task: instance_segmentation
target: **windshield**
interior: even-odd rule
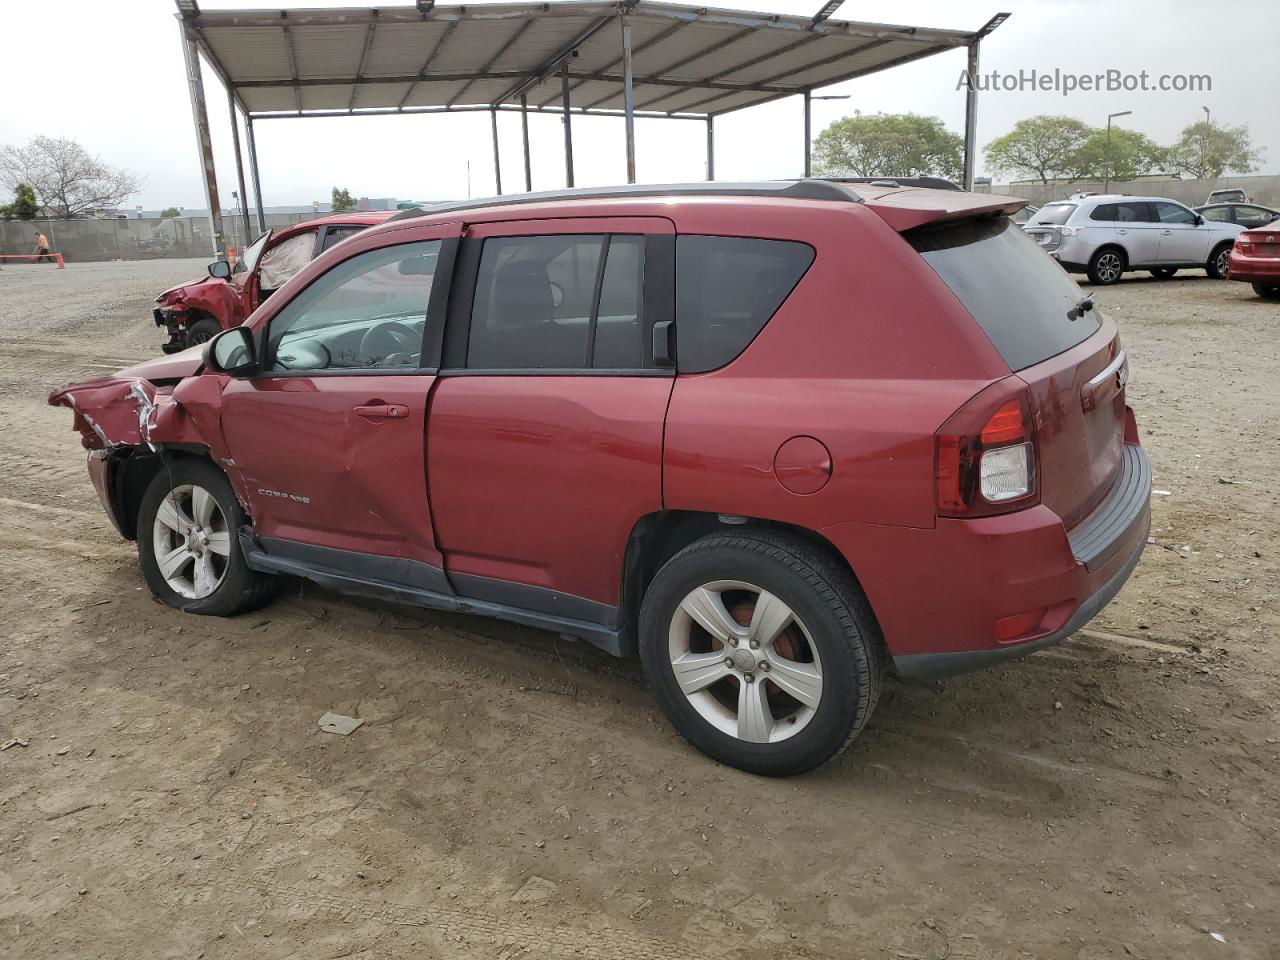
[[[1050,203],[1040,208],[1031,218],[1033,224],[1049,224],[1058,225],[1065,224],[1071,215],[1076,209],[1076,205],[1069,203]]]
[[[1072,320],[1083,294],[1078,285],[1019,228],[1006,217],[991,219],[972,219],[913,230],[904,235],[974,317],[1013,372],[1019,371],[1063,352],[1090,337],[1100,326],[1099,310],[1093,309]]]
[[[269,229],[258,237],[244,252],[237,268],[236,272],[251,272],[255,269],[263,251],[272,234],[272,230]]]

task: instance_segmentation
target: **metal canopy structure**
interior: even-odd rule
[[[810,95],[814,89],[861,77],[957,48],[967,48],[971,74],[976,74],[979,42],[1009,16],[1000,13],[975,32],[830,20],[841,0],[831,0],[813,17],[771,15],[644,0],[560,0],[556,2],[442,6],[423,0],[412,7],[201,11],[194,0],[177,0],[181,35],[215,238],[222,235],[201,71],[202,58],[227,88],[234,132],[237,109],[243,115],[260,228],[264,228],[253,124],[267,119],[490,111],[498,193],[502,191],[496,115],[504,109],[523,113],[525,190],[531,190],[527,113],[558,113],[564,122],[566,186],[573,186],[572,116],[616,116],[625,119],[628,182],[635,182],[634,117],[655,117],[701,121],[707,125],[707,179],[714,179],[714,118],[784,97],[804,98],[805,176],[810,175]],[[966,92],[965,185],[972,187],[977,91]],[[246,194],[237,133],[235,147],[241,198]]]

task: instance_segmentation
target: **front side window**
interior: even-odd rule
[[[266,250],[261,259],[259,286],[264,291],[273,291],[282,286],[309,263],[312,258],[316,237],[315,231],[307,231],[287,238]]]
[[[1194,225],[1197,216],[1190,210],[1177,204],[1166,202],[1154,202],[1159,221],[1166,224],[1175,224]]]
[[[680,235],[676,242],[676,321],[678,366],[681,372],[703,372],[720,368],[740,355],[774,315],[814,261],[814,248],[799,242],[720,236]]]
[[[643,366],[642,313],[641,301],[644,237],[628,235],[549,235],[489,238],[483,243],[469,330],[467,366],[473,369],[635,369]]]
[[[363,253],[333,267],[290,302],[271,322],[268,351],[273,371],[390,368],[417,368],[420,364],[428,303],[441,241],[437,240],[383,248]]]

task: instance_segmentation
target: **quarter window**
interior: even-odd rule
[[[721,367],[738,357],[770,320],[812,264],[815,254],[810,246],[797,242],[717,236],[681,235],[676,240],[676,320],[678,365],[681,372],[704,372]]]
[[[1255,228],[1265,226],[1276,219],[1276,214],[1266,208],[1254,206],[1235,206],[1236,216],[1234,221],[1248,228]]]
[[[357,255],[333,267],[294,299],[274,318],[270,326],[268,354],[274,371],[302,370],[392,368],[412,368],[420,365],[428,302],[440,245],[439,240],[378,249]]]
[[[483,244],[469,331],[467,366],[473,369],[636,369],[643,366],[642,293],[644,237],[630,235],[548,235],[542,236],[489,238]]]

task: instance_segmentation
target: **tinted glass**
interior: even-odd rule
[[[329,227],[322,242],[322,250],[327,250],[331,247],[354,234],[364,230],[366,226],[360,225]]]
[[[1051,203],[1044,206],[1032,217],[1031,222],[1035,224],[1045,224],[1058,225],[1065,224],[1071,215],[1076,209],[1076,205],[1069,203]]]
[[[1073,322],[1067,313],[1084,297],[1078,285],[1021,230],[1002,217],[994,220],[968,220],[910,231],[905,236],[969,311],[1014,372],[1048,359],[1086,339],[1097,330],[1101,322],[1096,308]]]
[[[1235,206],[1235,222],[1250,228],[1264,226],[1272,222],[1277,217],[1276,213],[1266,208],[1254,206]]]
[[[269,336],[269,352],[274,370],[362,369],[371,368],[417,367],[420,362],[427,307],[440,241],[395,246],[366,252],[336,265],[293,299],[272,321]]]
[[[1186,224],[1190,225],[1195,223],[1196,215],[1190,210],[1177,204],[1166,202],[1153,202],[1159,221],[1168,224]]]
[[[1091,220],[1096,221],[1111,222],[1119,220],[1119,204],[1101,204],[1094,208],[1089,216]]]
[[[588,365],[590,324],[606,237],[594,235],[551,235],[531,237],[490,238],[484,241],[470,323],[467,366],[476,369],[584,368]]]
[[[1213,207],[1207,207],[1201,210],[1201,214],[1207,221],[1224,222],[1233,222],[1232,213],[1230,206],[1215,206]]]
[[[644,366],[642,330],[642,289],[644,242],[641,236],[612,236],[608,243],[593,339],[592,366],[596,368],[635,369]]]
[[[678,365],[681,372],[702,372],[718,368],[737,358],[764,327],[809,268],[816,254],[810,246],[797,242],[712,236],[682,235],[676,240],[676,320]]]
[[[1132,223],[1154,222],[1154,214],[1149,204],[1145,202],[1126,202],[1117,204],[1117,218],[1118,222]]]

